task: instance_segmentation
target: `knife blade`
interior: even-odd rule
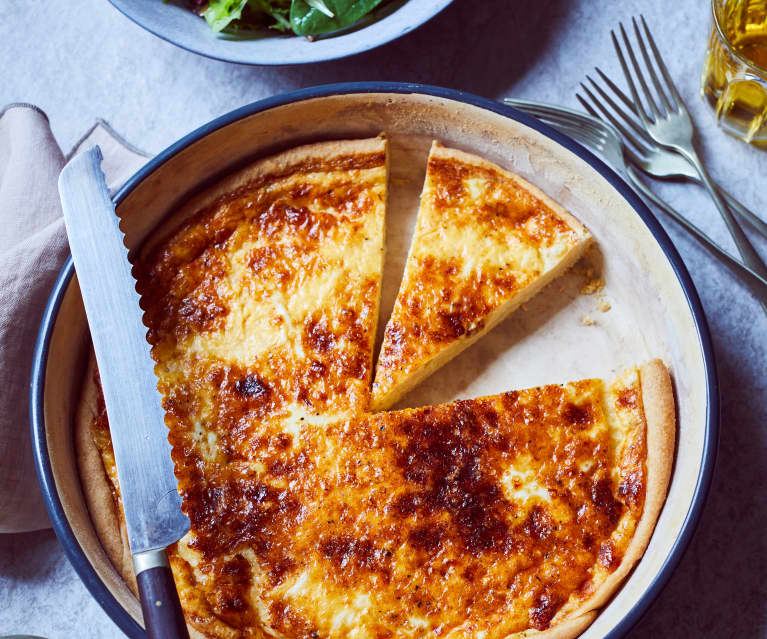
[[[66,229],[95,352],[111,433],[129,543],[141,597],[148,637],[188,637],[164,549],[178,540],[189,530],[189,520],[182,512],[163,409],[136,286],[119,222],[101,170],[102,153],[97,146],[74,157],[60,173],[59,188]]]

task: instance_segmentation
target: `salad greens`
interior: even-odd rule
[[[213,31],[257,29],[266,27],[285,32],[292,32],[297,35],[310,37],[342,29],[352,25],[369,13],[385,0],[210,0],[201,12]]]
[[[310,0],[292,0],[290,12],[290,21],[292,29],[297,35],[307,36],[335,31],[349,26],[353,24],[380,4],[382,0]]]

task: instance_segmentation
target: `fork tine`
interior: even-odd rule
[[[576,93],[575,96],[576,98],[587,112],[593,117],[609,125],[612,125],[612,123],[606,121],[605,117],[601,116],[591,105],[589,102],[578,93]],[[613,127],[617,129],[619,134],[623,133],[617,127]]]
[[[654,121],[646,110],[641,100],[625,59],[616,37],[612,32],[613,39],[613,43],[619,55],[619,60],[632,95],[637,111],[645,126],[650,126]],[[634,72],[646,99],[651,111],[656,117],[660,117],[660,113],[651,96],[645,81],[622,23],[619,26],[627,52],[633,66]]]
[[[598,124],[593,122],[588,119],[569,114],[565,115],[554,109],[547,109],[537,109],[529,111],[535,115],[543,117],[547,119],[572,125],[577,122],[577,126],[587,129],[593,134],[603,138],[606,137],[604,129]]]
[[[584,134],[583,130],[576,127],[571,127],[569,128],[558,125],[560,132],[568,136],[580,144],[593,151],[601,155],[609,154],[608,147],[602,140],[595,140]]]
[[[580,120],[567,121],[563,115],[561,120],[549,119],[550,124],[556,122],[556,128],[588,148],[603,156],[606,161],[618,171],[623,170],[624,163],[620,144],[614,144],[613,140],[617,133],[607,128],[607,124],[594,122],[592,124],[599,125],[601,132],[600,136],[594,137],[593,131],[580,125]],[[598,117],[588,104],[576,95],[586,109],[596,118]]]
[[[635,120],[621,109],[612,99],[588,74],[586,78],[590,81],[594,88],[599,94],[608,104],[615,113],[623,119],[628,126],[646,143],[655,146],[654,142],[644,128],[637,124]],[[628,130],[622,135],[632,140],[635,145],[638,145],[638,140],[632,136]],[[605,78],[608,77],[603,74],[600,74]],[[637,113],[633,109],[632,112]],[[609,83],[614,86],[612,82]]]
[[[608,143],[608,138],[602,133],[597,133],[593,130],[587,129],[574,122],[569,122],[552,118],[543,118],[544,122],[565,133],[571,137],[579,141],[587,141],[589,146],[597,147],[603,149]]]
[[[630,143],[640,149],[644,148],[612,113],[597,99],[587,86],[581,83],[581,87],[599,111],[601,111],[602,115],[595,114],[595,116],[607,121],[616,128],[624,140]],[[576,97],[583,103],[584,101],[581,97],[576,94]]]
[[[645,111],[643,106],[639,100],[637,91],[625,60],[621,49],[614,32],[611,29],[611,36],[615,50],[618,56],[621,67],[630,89],[631,94],[634,99],[634,106],[637,115],[645,125],[649,125],[649,116]]]
[[[604,106],[594,95],[587,86],[582,83],[579,84],[583,90],[602,115],[599,114],[592,110],[592,112],[595,116],[603,120],[606,120],[616,128],[621,135],[625,137],[627,132],[625,128]],[[576,93],[576,97],[583,103],[585,103],[585,99]]]
[[[581,104],[588,113],[594,117],[601,119],[601,118],[598,114],[593,108],[580,94],[576,93],[576,98]]]
[[[562,121],[557,121],[557,127],[560,131],[568,133],[567,135],[578,141],[585,141],[587,140],[592,143],[599,142],[593,146],[599,146],[601,149],[604,145],[604,139],[601,138],[598,140],[586,134],[584,130],[576,125],[566,123]]]
[[[595,70],[612,91],[624,104],[635,116],[639,117],[635,104],[631,100],[599,67],[595,67]]]
[[[636,19],[632,16],[632,21],[636,38],[643,58],[653,84],[659,96],[659,104],[662,103],[666,108],[667,112],[671,113],[674,109],[666,95],[655,71],[655,69],[650,59],[644,40],[638,26]]]
[[[651,91],[646,81],[641,65],[639,64],[631,42],[627,35],[624,25],[621,23],[619,24],[624,45],[626,49],[634,71],[645,98],[651,110],[656,117],[663,117],[663,115],[658,107]]]
[[[635,138],[631,137],[628,131],[622,130],[618,127],[616,127],[621,135],[625,138],[622,150],[624,157],[631,164],[635,166],[641,166],[643,162],[647,160],[649,150]],[[604,122],[604,118],[598,114],[590,104],[580,94],[576,93],[575,97],[589,114],[597,118]],[[632,145],[636,145],[636,149],[632,148]],[[628,140],[629,144],[624,143]]]
[[[664,62],[660,54],[650,31],[647,25],[643,15],[640,14],[640,18],[642,22],[647,38],[654,55],[656,63],[662,74],[665,80],[671,97],[675,99],[676,103],[674,106],[678,108],[683,104],[683,100],[679,94]]]
[[[627,131],[625,136],[630,142],[644,153],[649,153],[657,144],[644,127],[639,124],[636,120],[621,110],[618,105],[611,101],[610,95],[595,82],[591,77],[587,77],[594,87],[606,100],[616,112],[625,120],[626,124],[630,126],[631,131]],[[620,88],[603,72],[596,66],[595,70],[616,96],[625,104],[628,109],[634,116],[639,117],[635,106]],[[638,137],[630,135],[632,130]]]
[[[566,110],[541,103],[529,102],[521,100],[507,102],[540,119],[561,131],[566,131],[569,136],[589,146],[604,149],[612,136],[602,123],[577,112]]]
[[[536,105],[524,108],[526,112],[561,121],[571,123],[575,121],[579,124],[601,133],[603,130],[599,124],[594,122],[590,119],[576,112],[563,112],[561,108],[542,105]]]

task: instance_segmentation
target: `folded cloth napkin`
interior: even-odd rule
[[[57,188],[58,175],[67,160],[54,138],[46,115],[34,106],[15,103],[0,111],[0,390],[0,533],[32,531],[50,526],[39,489],[33,464],[29,423],[28,393],[33,352],[39,325],[51,288],[68,253],[68,248]],[[126,144],[102,121],[87,132],[69,155],[95,144],[100,144],[104,157],[103,167],[111,190],[116,188],[146,162],[147,156]]]

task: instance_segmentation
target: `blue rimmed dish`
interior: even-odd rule
[[[442,401],[542,383],[614,374],[623,367],[659,355],[669,364],[675,384],[678,424],[677,449],[668,498],[645,556],[583,637],[622,637],[640,618],[668,580],[688,544],[699,519],[712,476],[718,442],[719,409],[715,361],[705,318],[690,276],[662,227],[623,181],[591,153],[536,120],[501,104],[454,90],[403,83],[354,83],[311,88],[257,102],[212,121],[165,150],[134,175],[114,198],[131,246],[139,247],[168,213],[188,196],[251,159],[306,142],[375,135],[385,130],[391,139],[391,204],[382,314],[385,318],[405,255],[430,139],[482,155],[525,176],[574,213],[594,234],[598,247],[595,258],[601,269],[612,308],[587,327],[581,321],[594,305],[593,296],[570,295],[566,279],[559,292],[544,293],[416,390],[411,403]],[[73,426],[88,344],[85,318],[71,262],[65,265],[51,295],[39,333],[31,386],[32,433],[38,474],[54,528],[78,574],[114,621],[131,637],[143,637],[137,602],[103,552],[83,497],[73,438]]]
[[[402,36],[426,22],[443,10],[453,0],[394,0],[384,3],[353,26],[335,34],[328,34],[312,41],[298,36],[266,31],[248,36],[231,37],[224,34],[214,34],[203,19],[179,3],[171,3],[158,0],[109,0],[118,10],[138,25],[157,36],[188,51],[219,60],[252,65],[286,65],[311,63],[343,58],[378,47]]]

